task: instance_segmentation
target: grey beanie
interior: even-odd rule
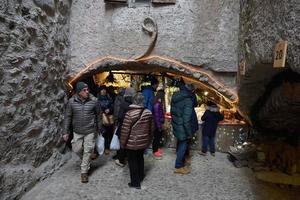
[[[133,100],[133,104],[140,106],[144,106],[144,95],[143,97],[142,93],[138,92],[135,96],[134,94]]]
[[[136,94],[136,90],[134,88],[130,87],[128,88],[126,88],[125,91],[124,96],[134,96]]]
[[[82,89],[87,88],[88,88],[88,85],[86,83],[82,82],[78,82],[76,85],[75,91],[77,92],[75,93],[79,93]]]

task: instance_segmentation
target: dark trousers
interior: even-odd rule
[[[157,129],[157,127],[154,131],[153,138],[152,149],[153,153],[155,153],[161,145],[162,131]]]
[[[103,136],[105,140],[105,149],[110,149],[110,145],[113,135],[113,125],[109,126],[104,126],[103,124],[103,127],[104,131]]]
[[[135,187],[140,187],[141,183],[142,180],[143,182],[144,176],[144,160],[143,153],[144,155],[144,150],[126,150],[128,159],[129,170],[130,170],[131,185]]]
[[[126,153],[125,149],[120,148],[120,150],[117,150],[116,159],[118,159],[120,163],[125,164]]]
[[[209,147],[210,153],[215,153],[215,137],[213,136],[207,136],[203,135],[202,138],[202,152],[206,153],[208,149],[208,145]]]

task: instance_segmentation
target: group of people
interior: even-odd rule
[[[66,109],[63,139],[67,142],[73,132],[73,137],[71,142],[73,151],[81,157],[81,183],[87,183],[91,160],[97,155],[95,148],[96,139],[100,133],[105,139],[105,154],[109,154],[109,146],[114,133],[120,138],[120,148],[113,157],[117,165],[124,167],[127,159],[129,168],[131,181],[127,186],[138,189],[141,189],[141,183],[145,177],[144,170],[144,154],[152,140],[152,148],[153,156],[157,158],[161,158],[163,153],[161,140],[164,126],[164,91],[160,90],[156,91],[159,83],[157,79],[153,79],[150,85],[143,87],[141,92],[137,92],[134,88],[128,88],[120,89],[114,99],[108,94],[104,86],[100,87],[100,92],[97,98],[90,94],[88,85],[83,82],[77,82],[75,89],[75,93],[69,100]],[[193,92],[193,85],[181,83],[178,86],[180,90],[173,94],[171,101],[171,112],[173,132],[177,140],[177,154],[174,173],[186,174],[189,173],[190,157],[190,149],[191,139],[198,129],[198,121],[194,108],[197,104],[196,96]],[[209,109],[207,109],[202,117],[203,125],[203,144],[200,154],[205,156],[209,145],[211,154],[214,155],[215,151],[214,139],[217,125],[223,118],[222,114],[218,111],[216,104],[209,102]]]

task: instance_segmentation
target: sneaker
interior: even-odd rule
[[[211,156],[215,157],[215,153],[211,153]]]
[[[81,182],[84,183],[88,183],[88,174],[86,173],[81,173]]]
[[[186,167],[182,167],[180,168],[176,168],[174,171],[174,173],[182,174],[186,174],[190,173],[190,170]]]
[[[160,148],[159,147],[158,152],[160,152],[160,154],[163,154],[163,150],[164,149]]]
[[[141,189],[141,186],[134,186],[130,183],[128,183],[128,185],[130,188]]]
[[[125,165],[125,164],[120,162],[119,159],[116,159],[115,162],[115,164],[121,167],[124,167]]]
[[[206,153],[205,153],[201,151],[200,150],[199,155],[206,156]]]

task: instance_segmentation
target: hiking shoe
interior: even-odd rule
[[[110,150],[106,149],[105,149],[104,153],[105,155],[109,155],[110,154]]]
[[[97,159],[98,155],[97,153],[92,153],[90,157],[91,159],[92,160],[93,160]]]
[[[124,167],[126,165],[123,163],[121,163],[119,159],[116,159],[115,162],[115,164],[121,167]]]
[[[205,153],[201,151],[200,150],[199,155],[206,156],[206,153]]]
[[[174,171],[174,173],[182,174],[186,174],[190,173],[190,170],[186,167],[182,167],[180,168],[176,168]]]
[[[83,183],[87,183],[88,181],[88,174],[86,173],[81,173],[81,182]]]
[[[141,186],[134,186],[130,183],[128,183],[128,185],[130,188],[141,189]]]
[[[186,158],[184,162],[186,166],[191,166],[191,159],[190,158]]]

